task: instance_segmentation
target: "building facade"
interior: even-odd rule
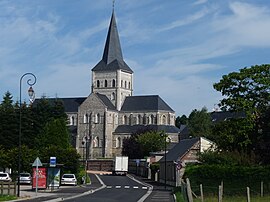
[[[80,154],[88,159],[105,158],[111,158],[118,155],[121,155],[123,142],[124,139],[129,137],[138,130],[144,130],[149,129],[157,131],[164,131],[168,136],[168,141],[174,142],[178,142],[179,131],[175,124],[175,113],[166,102],[157,95],[137,96],[133,96],[133,70],[125,63],[122,52],[117,27],[114,11],[113,11],[102,58],[92,69],[91,93],[88,97],[72,98],[62,98],[66,112],[68,116],[69,124],[72,135],[74,138],[74,145]]]

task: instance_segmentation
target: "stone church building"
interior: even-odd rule
[[[87,155],[87,159],[106,158],[111,158],[117,155],[121,155],[123,139],[129,137],[138,130],[152,129],[156,131],[164,131],[168,136],[167,141],[178,142],[179,130],[175,125],[175,112],[160,96],[156,95],[137,96],[133,95],[133,71],[125,62],[122,53],[114,12],[113,10],[112,14],[106,41],[102,58],[92,69],[91,93],[88,97],[68,98],[59,98],[63,101],[66,112],[68,116],[68,123],[72,134],[75,140],[74,145],[79,153],[83,156]]]

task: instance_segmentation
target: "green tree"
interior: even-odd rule
[[[48,147],[49,146],[56,146],[60,148],[66,148],[71,147],[70,140],[70,134],[66,125],[66,120],[62,118],[57,118],[59,119],[51,119],[51,121],[47,122],[47,123],[43,129],[43,130],[39,135],[36,142],[39,149]]]
[[[14,108],[13,103],[12,96],[10,92],[6,92],[0,105],[0,143],[3,147],[8,149],[11,148],[18,146],[18,138],[19,130],[18,117]]]
[[[138,142],[137,139],[137,135],[134,135],[134,133],[131,137],[123,139],[122,155],[124,156],[128,156],[131,159],[140,159],[144,157],[143,154],[143,152],[141,146]]]
[[[233,72],[223,76],[221,80],[213,85],[216,90],[221,92],[224,97],[221,101],[219,105],[223,110],[242,111],[246,111],[259,112],[265,110],[265,106],[269,106],[270,94],[270,64],[265,64],[263,65],[256,65],[249,68],[245,67],[238,72]]]
[[[196,109],[191,112],[188,118],[188,128],[191,136],[196,137],[202,136],[207,137],[211,135],[211,131],[212,123],[210,114],[207,112],[207,108],[205,107],[204,107],[200,110],[196,110]]]
[[[250,126],[246,126],[247,131],[243,131],[243,129],[240,125],[239,128],[235,126],[236,130],[241,130],[242,137],[246,137],[249,136],[250,145],[250,149],[254,150],[255,148],[255,153],[260,157],[260,140],[264,139],[267,135],[267,130],[268,126],[264,124],[263,117],[269,106],[270,94],[270,64],[264,64],[262,65],[257,65],[246,68],[240,69],[239,72],[233,72],[223,76],[219,82],[214,84],[214,88],[218,91],[220,91],[224,97],[221,101],[219,105],[224,110],[238,111],[242,111],[246,113],[246,122],[250,122]],[[262,144],[266,143],[268,148],[270,146],[265,140]],[[253,131],[251,132],[251,127],[253,127]]]
[[[186,125],[188,123],[188,119],[186,115],[182,115],[180,118],[179,115],[176,119],[175,123],[176,127],[180,128],[181,125]]]
[[[145,133],[144,133],[138,136],[137,141],[141,147],[143,152],[143,156],[149,156],[150,152],[154,152],[164,150],[165,146],[165,139],[167,136],[162,132],[150,131]]]

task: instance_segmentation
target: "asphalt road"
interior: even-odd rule
[[[101,175],[100,178],[104,183],[106,186],[105,188],[91,194],[83,196],[68,200],[64,201],[75,202],[93,201],[98,202],[121,202],[121,201],[125,202],[127,201],[132,202],[136,202],[140,200],[147,192],[149,188],[150,187],[148,187],[137,182],[133,180],[128,177],[124,176],[123,176]]]

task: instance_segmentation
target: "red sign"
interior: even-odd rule
[[[36,168],[37,167],[33,167],[33,173],[32,177],[33,175],[32,182],[32,188],[36,188],[36,176],[39,176],[38,177],[38,184],[37,188],[44,188],[46,189],[47,182],[46,181],[47,177],[46,168],[42,167],[39,167],[38,170],[38,175],[37,175]]]

